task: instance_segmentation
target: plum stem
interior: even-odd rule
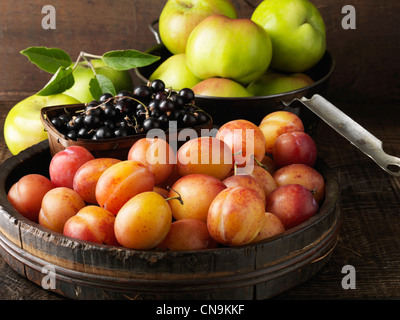
[[[268,171],[268,168],[263,164],[256,158],[254,156],[254,159],[257,164],[258,165],[264,169]]]
[[[170,197],[165,199],[166,201],[174,199],[177,199],[181,204],[182,205],[184,204],[183,200],[180,194],[175,190],[168,186],[167,189],[170,190],[171,190],[178,194],[178,196],[176,197]]]

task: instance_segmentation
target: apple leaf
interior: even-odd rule
[[[73,75],[72,76],[73,68],[70,66],[66,67],[60,66],[56,72],[50,80],[44,87],[44,88],[37,93],[38,95],[45,96],[61,93],[68,89],[72,87],[75,81]]]
[[[111,80],[105,76],[103,75],[97,74],[90,80],[89,85],[89,89],[91,94],[94,99],[98,100],[102,94],[106,93],[110,93],[114,96],[116,95],[116,91],[114,86]]]
[[[103,61],[110,67],[116,70],[121,71],[139,67],[147,66],[160,59],[160,57],[135,50],[124,50],[110,51],[103,54]]]
[[[71,57],[67,53],[62,50],[57,48],[37,47],[30,47],[26,49],[19,52],[26,56],[30,61],[41,69],[45,71],[53,74],[57,72],[60,67],[66,67],[70,66],[72,62]]]

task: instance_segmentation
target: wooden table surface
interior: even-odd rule
[[[294,288],[281,294],[273,299],[389,299],[400,298],[400,178],[393,177],[376,165],[374,161],[365,155],[323,122],[321,122],[314,137],[319,148],[319,155],[337,172],[341,187],[341,212],[342,218],[338,240],[330,259],[320,272],[310,279]],[[400,105],[380,103],[376,104],[356,103],[336,103],[337,106],[384,142],[384,150],[391,155],[400,156]],[[59,300],[64,298],[45,290],[20,276],[0,257],[0,300]],[[2,101],[0,105],[0,163],[11,156],[4,142],[3,131],[4,120],[8,111],[14,103]],[[352,289],[343,289],[342,280],[347,274],[341,273],[344,266],[354,266],[356,287]]]

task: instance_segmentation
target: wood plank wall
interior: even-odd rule
[[[0,100],[18,100],[39,90],[50,79],[50,75],[40,70],[18,52],[32,45],[64,48],[75,60],[81,50],[98,55],[110,50],[131,48],[143,51],[156,43],[155,39],[148,27],[149,23],[158,17],[166,1],[154,0],[53,0],[49,1],[37,0],[22,1],[0,0]],[[398,41],[400,37],[400,0],[311,0],[322,12],[327,27],[328,47],[336,59],[337,67],[330,83],[329,98],[335,101],[400,101],[400,46]],[[44,30],[40,24],[44,15],[41,11],[46,4],[52,4],[56,9],[56,30]],[[341,25],[343,17],[342,8],[348,4],[353,5],[356,10],[356,29],[344,30]],[[262,0],[233,0],[239,12],[240,17],[249,18],[254,8]]]

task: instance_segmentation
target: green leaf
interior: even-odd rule
[[[145,53],[135,50],[119,50],[117,51],[110,51],[103,54],[103,61],[110,67],[116,70],[122,71],[145,66],[149,65],[160,59],[160,57]]]
[[[72,76],[73,69],[71,66],[65,67],[61,66],[46,85],[45,85],[43,89],[37,93],[38,95],[45,96],[61,93],[68,89],[72,87],[75,81],[73,75]]]
[[[102,94],[107,93],[111,93],[114,97],[116,94],[116,90],[111,80],[105,76],[103,75],[97,74],[90,80],[89,85],[89,89],[92,96],[95,100],[98,100]]]
[[[57,48],[35,47],[30,47],[20,52],[20,53],[26,56],[33,63],[43,70],[50,73],[56,73],[60,67],[66,67],[70,66],[72,62],[71,57],[67,53],[62,50]]]

